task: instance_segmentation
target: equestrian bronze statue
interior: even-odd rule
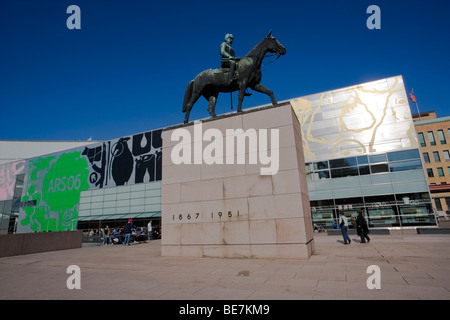
[[[262,63],[266,53],[272,53],[280,56],[286,53],[285,47],[270,33],[261,41],[243,58],[235,58],[231,45],[233,38],[232,34],[227,34],[225,43],[221,45],[222,62],[222,67],[218,69],[210,69],[200,72],[194,79],[190,81],[186,89],[183,105],[183,111],[185,115],[184,123],[188,123],[191,109],[200,96],[204,96],[208,101],[208,111],[212,117],[216,117],[215,110],[216,103],[219,92],[233,92],[239,90],[238,103],[237,112],[241,112],[243,99],[247,88],[264,93],[270,96],[272,104],[276,106],[277,102],[272,91],[268,89],[260,83],[262,75],[261,69]],[[222,52],[227,43],[229,47],[227,51],[229,55],[222,54]]]

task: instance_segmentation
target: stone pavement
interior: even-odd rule
[[[343,245],[341,236],[328,236],[324,233],[315,233],[316,253],[308,260],[238,259],[161,257],[161,244],[159,240],[128,246],[100,246],[0,258],[0,300],[15,299],[92,299],[96,300],[111,299],[203,300],[262,300],[319,299],[450,299],[450,235],[418,235],[412,231],[394,231],[389,235],[372,235],[371,243],[361,244],[355,237],[350,245]],[[66,283],[70,274],[66,273],[68,265],[79,265],[81,272],[81,289],[68,290]],[[381,271],[381,289],[368,290],[366,283],[371,274],[366,273],[369,265],[378,265]]]

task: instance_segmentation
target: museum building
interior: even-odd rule
[[[331,228],[341,209],[348,217],[361,208],[371,228],[433,226],[437,224],[409,105],[401,75],[339,89],[319,93],[288,100],[300,121],[312,219],[315,225]],[[161,220],[161,196],[162,134],[163,128],[105,141],[66,142],[67,148],[46,146],[48,153],[8,154],[21,148],[1,148],[6,144],[14,146],[24,142],[0,141],[0,211],[0,234],[73,230],[79,229],[86,230],[122,226],[130,217],[136,226],[145,226],[150,219],[158,226]],[[46,142],[26,142],[34,146],[30,150],[40,150],[39,145]]]

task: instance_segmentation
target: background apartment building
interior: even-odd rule
[[[427,175],[427,179],[433,202],[434,209],[441,218],[447,218],[450,213],[450,116],[437,118],[435,111],[430,111],[412,115],[415,128],[418,138],[424,166]]]

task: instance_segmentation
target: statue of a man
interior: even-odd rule
[[[240,59],[235,57],[235,54],[233,49],[231,45],[234,39],[233,35],[229,33],[227,33],[225,37],[225,41],[221,44],[220,49],[220,53],[222,57],[221,63],[221,67],[224,68],[229,68],[229,73],[228,82],[231,82],[233,80],[236,63],[236,62]]]

